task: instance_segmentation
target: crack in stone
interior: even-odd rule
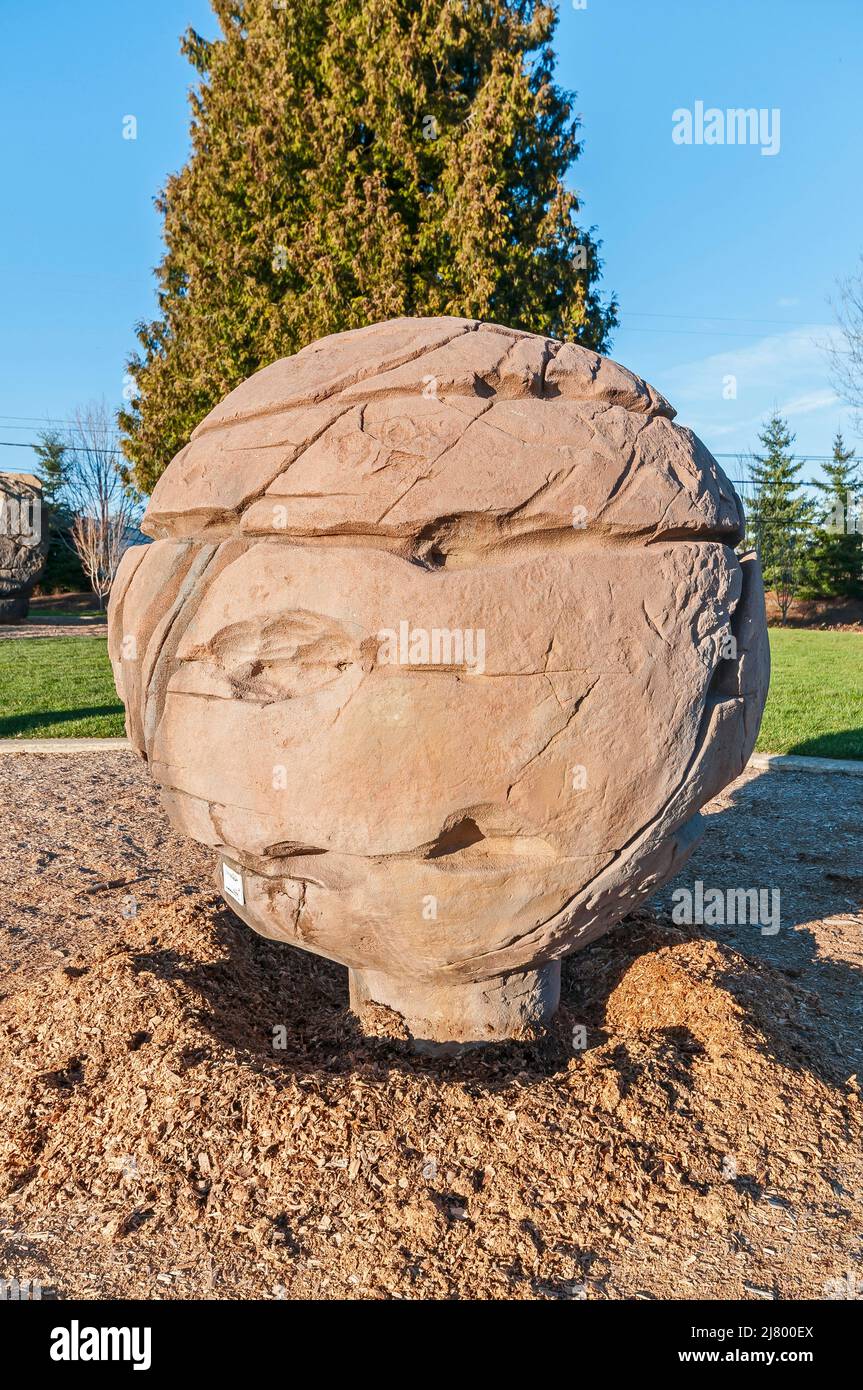
[[[415,478],[400,496],[388,506],[375,523],[380,526],[384,520],[404,499],[417,484],[433,477],[441,460],[453,449],[463,442],[470,431],[473,424],[487,414],[493,402],[489,401],[485,408],[481,410],[473,417],[465,428],[450,444],[445,446],[435,457],[428,461],[428,472]]]
[[[293,400],[283,401],[210,422],[205,419],[194,430],[191,438],[195,439],[218,428],[228,428],[292,409],[312,408],[324,404],[348,389],[368,379],[394,371],[446,346],[471,331],[477,331],[484,325],[475,320],[461,326],[450,335],[440,340],[411,351],[406,350],[398,355],[382,369],[380,365],[366,369],[360,369],[346,380],[337,381],[330,387],[311,390]],[[350,402],[347,408],[354,408],[357,402]]]
[[[543,756],[557,739],[567,732],[570,724],[584,702],[598,683],[599,675],[590,684],[587,690],[577,698],[568,714],[563,726],[554,732],[540,749],[528,759],[521,769],[518,776],[512,784],[507,788],[506,796],[507,802],[513,789],[517,786],[533,763]]]

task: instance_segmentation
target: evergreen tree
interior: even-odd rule
[[[33,446],[38,461],[36,470],[42,484],[42,499],[45,506],[51,509],[52,515],[56,518],[62,510],[62,496],[67,478],[67,445],[61,432],[52,427],[38,435],[40,442]]]
[[[580,151],[572,96],[553,82],[555,9],[540,0],[212,0],[222,35],[212,42],[189,30],[182,44],[200,79],[192,94],[191,155],[156,200],[164,219],[165,256],[158,270],[158,318],[138,328],[141,351],[128,362],[139,394],[119,416],[123,449],[138,485],[148,491],[197,423],[224,394],[257,369],[323,335],[395,316],[451,314],[491,319],[603,349],[617,320],[616,304],[600,302],[598,243],[579,221],[580,202],[563,182]]]
[[[863,542],[861,514],[863,503],[863,481],[854,450],[846,448],[841,431],[837,431],[833,444],[833,459],[822,466],[827,481],[816,481],[823,503],[811,553],[811,590],[814,596],[863,598]]]
[[[753,457],[750,478],[754,490],[748,509],[748,535],[758,551],[766,589],[774,591],[780,608],[782,625],[785,624],[791,603],[807,575],[807,552],[813,516],[812,503],[800,494],[798,476],[804,466],[795,460],[790,452],[795,436],[789,432],[786,421],[775,412],[758,436],[765,453]]]
[[[51,427],[39,435],[39,443],[33,446],[38,461],[36,471],[42,483],[42,523],[49,530],[49,547],[45,568],[39,580],[39,589],[49,593],[87,589],[89,585],[71,540],[73,515],[66,496],[69,473],[69,457],[68,442],[61,431]]]

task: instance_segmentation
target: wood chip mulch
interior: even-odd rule
[[[405,1043],[363,1039],[346,1010],[343,970],[255,938],[211,898],[145,909],[117,939],[7,992],[0,1002],[2,1237],[5,1262],[18,1277],[40,1277],[62,1296],[560,1299],[658,1297],[819,1297],[860,1249],[860,1104],[857,1083],[832,1084],[811,1071],[813,1000],[776,972],[640,913],[571,967],[558,1035],[541,1047],[507,1048],[446,1063],[415,1058]],[[573,1027],[587,1027],[587,1050],[572,1051]]]

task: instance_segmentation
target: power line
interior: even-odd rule
[[[5,431],[16,430],[14,431],[32,432],[32,425],[19,425],[11,424],[4,420],[0,420],[0,427]],[[115,430],[110,430],[105,433],[114,439],[119,438],[119,432]],[[76,429],[78,425],[70,424],[70,429]],[[22,447],[28,447],[23,444]],[[49,431],[44,432],[49,434]]]
[[[64,424],[73,425],[77,424],[77,420],[72,420],[53,417],[36,417],[28,416],[8,415],[0,413],[0,420],[4,421],[13,421],[13,420],[53,424]]]
[[[758,333],[747,330],[741,330],[737,332],[727,332],[709,329],[693,330],[640,326],[626,326],[625,315],[618,325],[616,331],[653,333],[688,336],[696,336],[701,338],[714,337],[738,338],[743,337],[758,337]],[[836,352],[842,355],[848,355],[845,350],[836,348]]]
[[[801,455],[792,455],[788,456],[791,461],[798,462],[833,462],[834,455],[825,455],[803,454]],[[713,457],[719,459],[724,458],[729,459],[733,458],[739,460],[750,456],[750,451],[745,450],[732,453],[720,453],[712,451]]]
[[[776,320],[764,318],[750,318],[739,316],[735,316],[704,314],[691,314],[645,311],[622,311],[633,317],[654,317],[700,321],[734,322],[756,324],[766,324],[787,327],[806,327],[825,326],[813,324],[810,320]]]
[[[51,417],[31,417],[9,416],[0,415],[0,428],[7,430],[13,430],[30,431],[34,423],[47,425],[51,427],[66,426],[72,429],[80,428],[80,422],[76,420],[59,419]],[[119,436],[119,431],[111,427],[106,432]],[[15,421],[24,421],[29,422],[21,424],[11,423]]]
[[[99,445],[93,446],[78,446],[65,444],[64,447],[67,451],[78,452],[98,452],[110,454],[121,455],[123,450],[113,448],[109,449],[103,448]],[[23,449],[36,449],[43,446],[37,444],[14,441],[4,441],[0,440],[0,446],[5,447],[11,447]]]

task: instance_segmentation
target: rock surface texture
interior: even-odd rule
[[[0,473],[0,624],[16,623],[27,616],[32,590],[44,568],[48,549],[47,527],[41,526],[41,508],[42,486],[38,478],[30,474]]]
[[[260,933],[343,962],[351,970],[351,1004],[371,1027],[391,1010],[419,1045],[457,1045],[531,1035],[557,1007],[559,959],[588,943],[680,869],[699,834],[699,808],[741,772],[754,744],[770,678],[767,633],[758,560],[734,553],[743,529],[740,502],[712,456],[653,388],[615,363],[572,345],[470,319],[402,319],[327,338],[256,373],[209,414],[157,483],[142,528],[155,542],[126,551],[110,599],[110,652],[132,742],[147,762],[175,826],[217,852],[217,884],[239,916]]]

